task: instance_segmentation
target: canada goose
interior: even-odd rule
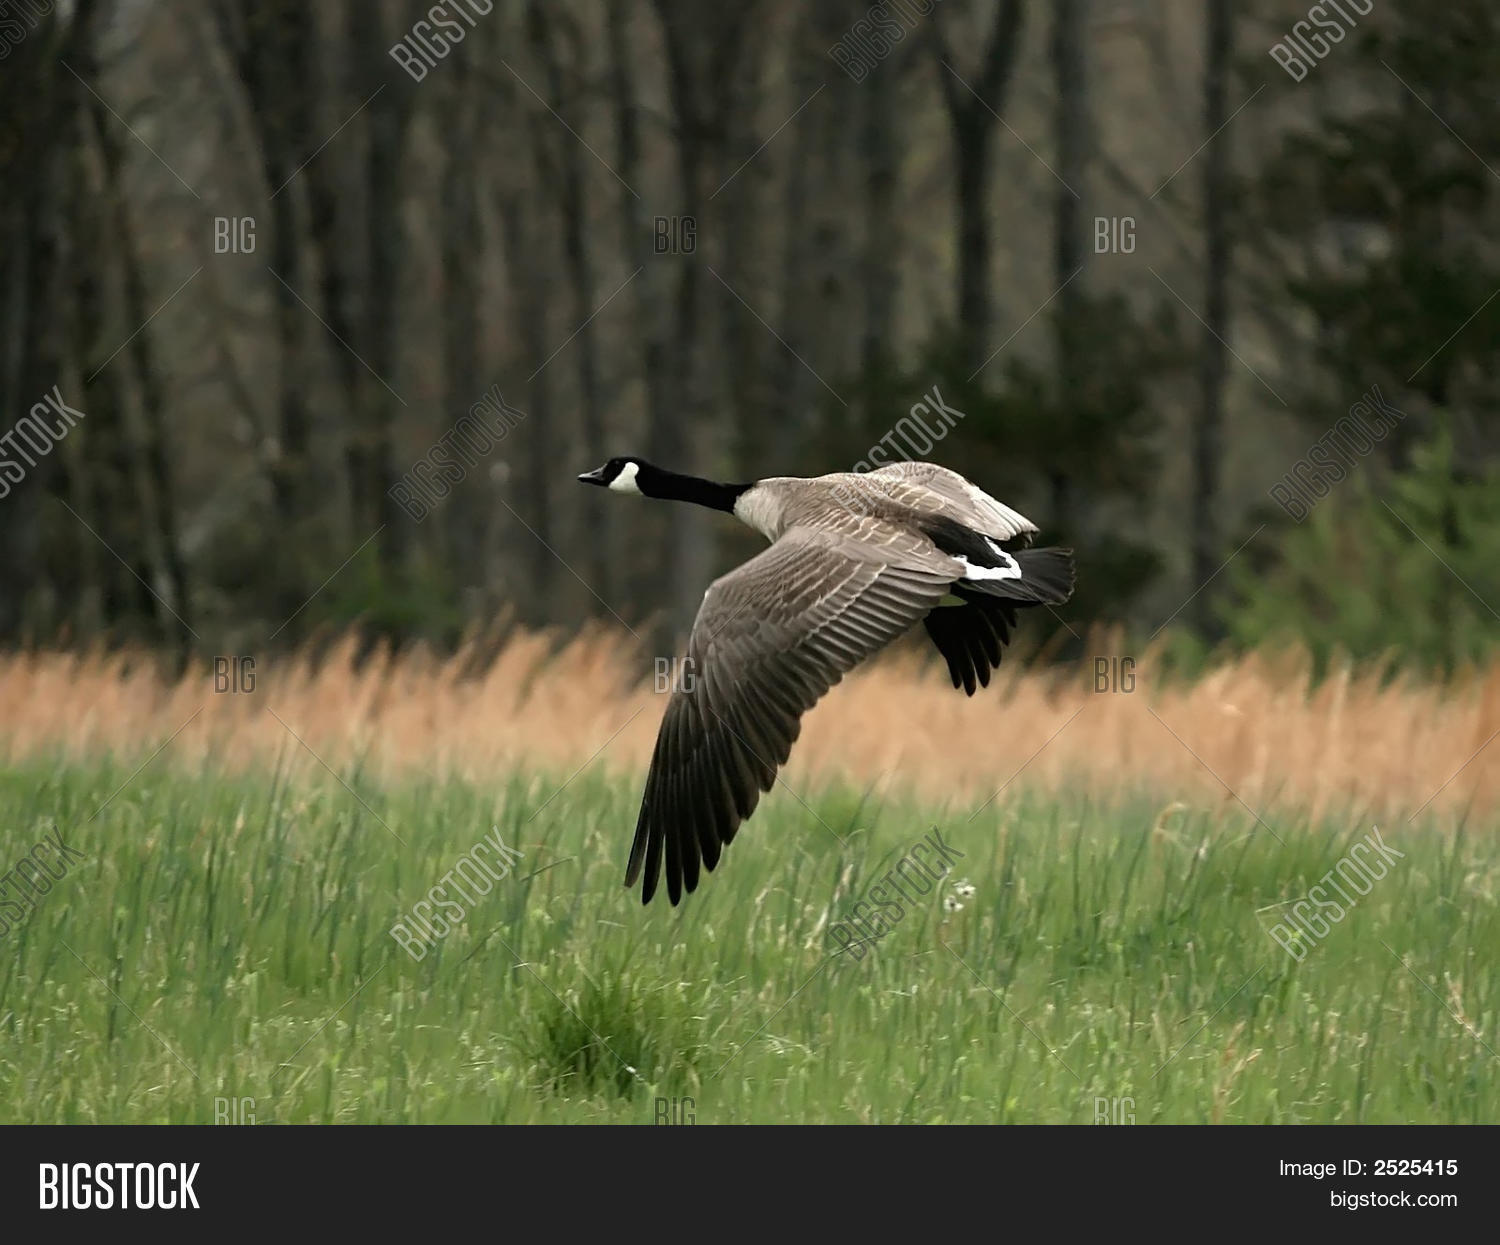
[[[685,501],[733,514],[772,542],[770,547],[708,586],[688,640],[684,678],[671,694],[653,753],[625,878],[627,888],[642,879],[642,902],[651,901],[665,855],[667,893],[673,905],[697,887],[701,865],[711,871],[763,792],[769,791],[799,732],[801,716],[852,668],[920,621],[946,660],[955,687],[986,686],[1015,625],[1017,608],[1066,602],[1075,578],[1071,549],[1026,549],[1038,528],[955,472],[928,462],[902,462],[865,473],[835,473],[814,478],[772,477],[745,484],[724,484],[661,469],[637,457],[616,457],[577,479],[618,492]]]

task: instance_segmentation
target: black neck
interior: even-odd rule
[[[639,470],[636,481],[641,492],[648,497],[683,501],[732,514],[736,500],[752,485],[719,483],[701,478],[643,465]]]

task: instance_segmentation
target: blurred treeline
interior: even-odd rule
[[[1143,638],[1168,619],[1195,646],[1299,635],[1324,657],[1342,647],[1444,669],[1482,653],[1500,632],[1495,406],[1500,398],[1500,11],[1488,0],[1342,0],[1340,5],[1226,0],[737,0],[319,0],[0,0],[0,432],[54,396],[83,415],[29,465],[1,444],[0,551],[0,643],[144,642],[185,652],[252,652],[356,621],[374,634],[446,644],[496,616],[534,624],[618,618],[661,640],[691,615],[708,580],[758,546],[714,517],[613,499],[572,479],[616,452],[727,480],[850,469],[921,400],[964,413],[926,456],[962,470],[1079,550],[1082,580],[1069,622],[1118,621]],[[454,481],[428,470],[416,505],[409,472],[469,411],[499,412],[507,431]],[[1359,404],[1395,413],[1368,452],[1309,451]]]

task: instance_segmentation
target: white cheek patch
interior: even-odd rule
[[[627,462],[618,475],[609,483],[608,487],[611,491],[615,491],[640,495],[640,490],[636,482],[638,471],[638,464],[631,462]]]

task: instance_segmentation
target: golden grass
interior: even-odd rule
[[[1422,809],[1448,817],[1492,809],[1500,795],[1500,746],[1485,747],[1500,728],[1500,662],[1442,685],[1344,668],[1314,686],[1302,658],[1255,655],[1224,662],[1193,683],[1152,685],[1153,654],[1140,656],[1133,693],[1094,693],[1092,661],[1064,670],[1003,665],[999,682],[970,700],[950,687],[944,671],[913,648],[892,654],[847,678],[808,716],[784,780],[798,794],[832,778],[974,807],[1003,788],[1002,801],[1021,787],[1082,788],[1104,794],[1137,785],[1202,806],[1240,800],[1258,812],[1295,806],[1313,814],[1342,809],[1387,818]],[[82,758],[105,752],[143,760],[170,739],[163,754],[186,766],[210,762],[230,769],[281,763],[295,772],[352,766],[377,779],[417,774],[484,781],[523,765],[570,772],[590,762],[641,778],[666,698],[650,690],[651,661],[617,633],[591,629],[561,645],[547,635],[519,633],[485,650],[475,644],[446,659],[419,651],[358,661],[356,641],[344,638],[324,651],[259,664],[253,693],[216,693],[206,667],[169,679],[143,655],[41,652],[0,656],[0,754],[8,760],[60,754]]]

